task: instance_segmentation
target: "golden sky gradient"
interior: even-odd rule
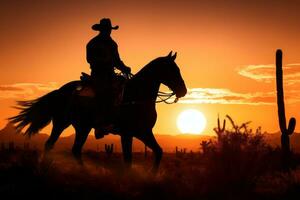
[[[178,134],[176,119],[180,112],[189,108],[195,108],[203,112],[207,119],[207,126],[204,132],[210,134],[216,123],[218,112],[222,118],[227,114],[231,115],[237,122],[252,121],[252,127],[262,126],[263,130],[274,132],[278,130],[274,68],[275,53],[276,49],[281,48],[284,54],[284,62],[286,106],[287,117],[293,116],[300,120],[300,28],[299,24],[300,14],[300,1],[281,0],[215,1],[194,0],[186,1],[69,1],[65,0],[43,1],[26,0],[1,2],[0,11],[0,41],[1,45],[0,58],[0,127],[6,124],[6,118],[17,113],[12,107],[15,100],[19,100],[35,98],[79,77],[81,71],[89,72],[89,67],[85,59],[85,45],[97,33],[90,28],[94,23],[98,23],[102,17],[111,17],[112,23],[120,26],[119,30],[113,31],[112,36],[119,46],[119,51],[122,59],[135,73],[154,58],[168,54],[171,50],[179,52],[176,61],[180,67],[187,86],[190,90],[188,95],[175,105],[157,104],[158,120],[154,130],[158,134]],[[300,132],[300,126],[296,126],[296,131]]]

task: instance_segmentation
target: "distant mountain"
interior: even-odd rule
[[[155,135],[158,142],[164,150],[164,151],[169,152],[175,151],[175,147],[178,146],[178,148],[182,149],[186,148],[188,150],[199,151],[200,143],[201,141],[210,139],[214,138],[212,136],[192,135],[174,135],[176,136],[168,135]],[[17,145],[15,146],[23,147],[25,143],[29,143],[31,147],[34,147],[39,149],[43,149],[45,143],[49,135],[41,133],[35,135],[30,138],[22,133],[17,133],[15,127],[11,124],[7,124],[6,127],[0,130],[0,143],[7,143],[12,141]],[[109,135],[102,139],[98,140],[94,138],[93,132],[92,130],[84,146],[85,150],[89,149],[103,151],[105,144],[114,144],[116,152],[121,150],[120,136],[115,135]],[[71,150],[75,138],[75,134],[65,137],[60,137],[56,143],[54,150]],[[134,138],[133,145],[133,151],[144,151],[144,144],[138,140]]]
[[[200,142],[204,140],[215,139],[215,136],[199,135],[190,135],[186,134],[176,135],[162,135],[156,134],[155,137],[165,152],[174,152],[176,146],[180,149],[186,148],[188,152],[191,150],[196,151],[200,151]],[[30,138],[22,133],[17,133],[15,127],[11,124],[7,124],[0,132],[0,143],[5,143],[7,146],[7,143],[12,141],[18,146],[22,148],[24,145],[24,143],[29,143],[31,147],[43,149],[45,143],[49,135],[41,133],[35,135]],[[92,130],[84,146],[84,151],[89,149],[93,150],[104,151],[104,145],[113,143],[115,147],[115,151],[121,151],[120,137],[116,135],[109,135],[102,139],[96,140],[94,137],[93,131]],[[74,134],[66,137],[60,137],[56,143],[54,150],[66,150],[70,151],[74,142],[75,136]],[[272,134],[266,133],[265,138],[268,143],[275,146],[280,145],[280,133],[278,132]],[[300,152],[300,133],[294,133],[291,137],[291,147],[295,150]],[[134,139],[133,144],[133,151],[139,152],[144,151],[144,144],[138,140]]]
[[[276,132],[274,133],[266,133],[265,136],[266,141],[272,145],[276,146],[280,146],[281,144],[281,132]],[[290,144],[292,149],[297,152],[300,152],[300,133],[293,133],[290,137]]]
[[[30,138],[29,137],[24,135],[22,132],[18,133],[15,128],[12,124],[8,123],[1,131],[0,129],[0,142],[4,143],[13,142],[18,146],[21,147],[25,144],[23,143],[29,143],[30,145],[31,146],[37,148],[41,148],[48,137],[48,135],[46,134],[41,133],[34,136]]]

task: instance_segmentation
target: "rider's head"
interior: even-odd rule
[[[112,27],[114,26],[112,26],[111,21],[109,18],[105,18],[101,19],[99,24],[94,24],[92,27],[93,30],[100,31],[101,34],[107,36],[109,36],[110,35],[112,30],[116,30],[120,27],[116,26]]]

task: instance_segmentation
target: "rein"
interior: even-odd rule
[[[177,96],[173,102],[166,101],[169,99],[176,94],[174,92],[170,93],[163,92],[159,91],[157,97],[161,100],[156,100],[155,103],[159,103],[163,102],[167,104],[173,104],[178,102],[178,99]]]
[[[156,100],[155,103],[161,103],[163,102],[167,104],[173,104],[178,102],[179,98],[177,97],[175,98],[173,102],[167,101],[171,98],[176,94],[174,92],[170,93],[159,91],[158,90],[158,95],[156,96],[160,99],[158,100]],[[124,75],[127,80],[131,79],[134,75],[131,73],[124,73]],[[130,103],[135,104],[140,104],[144,102],[138,102],[134,101]]]

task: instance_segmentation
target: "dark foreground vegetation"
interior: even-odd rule
[[[70,152],[53,153],[47,160],[42,160],[42,153],[36,150],[26,149],[2,149],[0,153],[0,194],[11,199],[120,199],[221,199],[300,199],[300,170],[299,166],[300,156],[292,153],[292,162],[288,171],[282,168],[282,152],[279,147],[275,148],[266,143],[260,129],[253,131],[247,129],[247,123],[228,130],[219,126],[215,130],[219,136],[216,140],[205,141],[198,145],[201,152],[183,152],[165,153],[159,173],[155,175],[151,174],[150,170],[152,158],[152,154],[134,153],[134,165],[132,171],[124,170],[121,153],[108,154],[105,152],[85,151],[83,156],[85,162],[84,166],[79,166],[71,156]]]

